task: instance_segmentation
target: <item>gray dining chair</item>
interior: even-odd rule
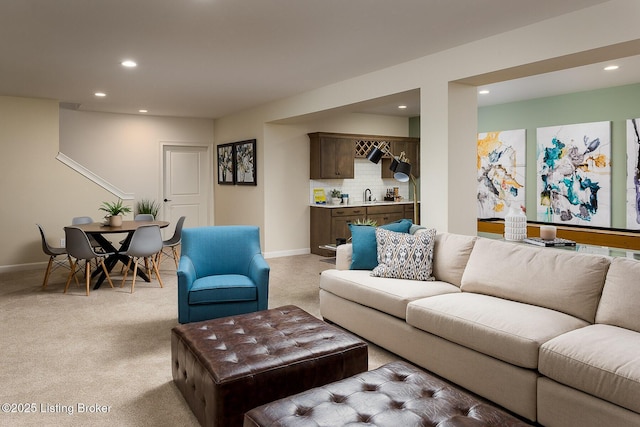
[[[173,258],[177,270],[178,267],[179,257],[177,250],[177,246],[181,244],[182,235],[182,231],[186,216],[181,216],[178,221],[175,228],[173,236],[169,239],[163,241],[163,246],[162,250],[158,253],[157,260],[157,264],[160,265],[162,256],[165,255]]]
[[[154,221],[155,219],[153,215],[151,214],[138,214],[134,216],[134,221]],[[123,273],[125,268],[126,267],[128,268],[128,266],[122,266],[121,273]],[[147,270],[149,270],[148,262],[146,260],[145,262]],[[124,239],[119,242],[122,245],[125,241],[125,239]]]
[[[95,221],[91,218],[93,217],[85,216],[80,216],[76,217],[72,217],[72,225],[76,225],[87,224],[93,223]],[[90,241],[93,248],[97,251],[101,251],[102,249],[101,245],[97,242],[93,236],[89,235],[89,241]]]
[[[153,215],[151,214],[138,214],[134,216],[134,221],[154,221],[155,219]]]
[[[127,265],[121,285],[123,288],[132,262],[134,263],[133,274],[131,288],[133,294],[136,280],[139,260],[143,259],[147,262],[151,262],[156,276],[161,287],[163,287],[163,283],[160,275],[156,261],[156,255],[162,248],[163,243],[159,225],[145,225],[135,229],[127,250],[124,254],[130,257],[129,261]],[[151,274],[149,271],[148,275],[151,280]]]
[[[40,232],[41,237],[42,249],[45,254],[49,256],[47,268],[44,276],[42,288],[45,289],[48,284],[48,280],[52,272],[59,267],[71,268],[71,260],[67,253],[66,247],[56,247],[49,245],[42,227],[40,224],[36,224]],[[66,259],[59,259],[59,257],[63,257]]]
[[[77,271],[81,260],[85,260],[85,271],[86,293],[89,297],[90,289],[91,267],[91,261],[94,260],[101,266],[107,280],[113,289],[113,284],[106,267],[104,263],[104,258],[114,254],[105,252],[96,252],[91,244],[87,235],[83,230],[77,227],[70,226],[65,228],[66,249],[72,260],[71,269],[65,286],[64,293],[67,292],[71,279]]]

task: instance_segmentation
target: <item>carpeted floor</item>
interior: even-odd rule
[[[177,324],[177,297],[175,268],[171,259],[161,265],[161,273],[165,286],[162,290],[155,279],[150,283],[136,281],[135,293],[130,295],[130,278],[123,288],[119,288],[121,276],[114,276],[115,289],[111,289],[107,283],[87,297],[83,288],[72,284],[67,295],[62,294],[66,275],[63,269],[55,270],[45,291],[41,287],[44,269],[0,274],[0,314],[1,330],[0,405],[0,426],[199,426],[197,421],[171,381],[170,329]],[[320,271],[334,267],[316,254],[267,259],[271,267],[269,308],[293,303],[319,318],[318,285]],[[371,369],[399,358],[371,344],[369,350],[369,364]]]

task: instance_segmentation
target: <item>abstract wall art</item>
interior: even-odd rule
[[[610,227],[611,219],[611,190],[610,121],[537,128],[537,220],[554,223],[606,227]]]
[[[640,229],[640,118],[627,120],[627,129],[626,133],[627,139],[627,157],[626,212],[626,227],[629,229]]]
[[[478,186],[477,194],[478,218],[504,218],[510,206],[525,206],[526,137],[525,129],[479,133],[477,141],[477,178]]]

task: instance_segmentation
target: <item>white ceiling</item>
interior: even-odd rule
[[[244,0],[3,0],[0,4],[0,95],[48,98],[78,106],[82,110],[133,113],[144,107],[153,115],[215,118],[353,77],[562,14],[601,3],[606,0],[546,0],[526,1],[501,0]],[[481,103],[511,102],[514,96],[534,97],[547,96],[540,90],[584,90],[585,85],[613,86],[639,81],[626,75],[624,83],[616,83],[616,73],[604,76],[595,70],[591,79],[567,77],[568,70],[549,81],[542,76],[492,85],[489,97],[479,99]],[[411,106],[399,115],[419,115],[419,92],[412,91],[358,106],[362,111],[382,113],[397,112],[397,103],[406,102]],[[125,69],[119,63],[125,59],[134,59],[139,65],[134,69]],[[98,99],[92,94],[102,90],[108,96]],[[630,71],[623,66],[617,76]]]

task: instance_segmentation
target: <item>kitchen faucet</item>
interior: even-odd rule
[[[371,190],[367,188],[364,192],[364,201],[371,201]],[[369,194],[368,199],[367,196],[367,191]]]

